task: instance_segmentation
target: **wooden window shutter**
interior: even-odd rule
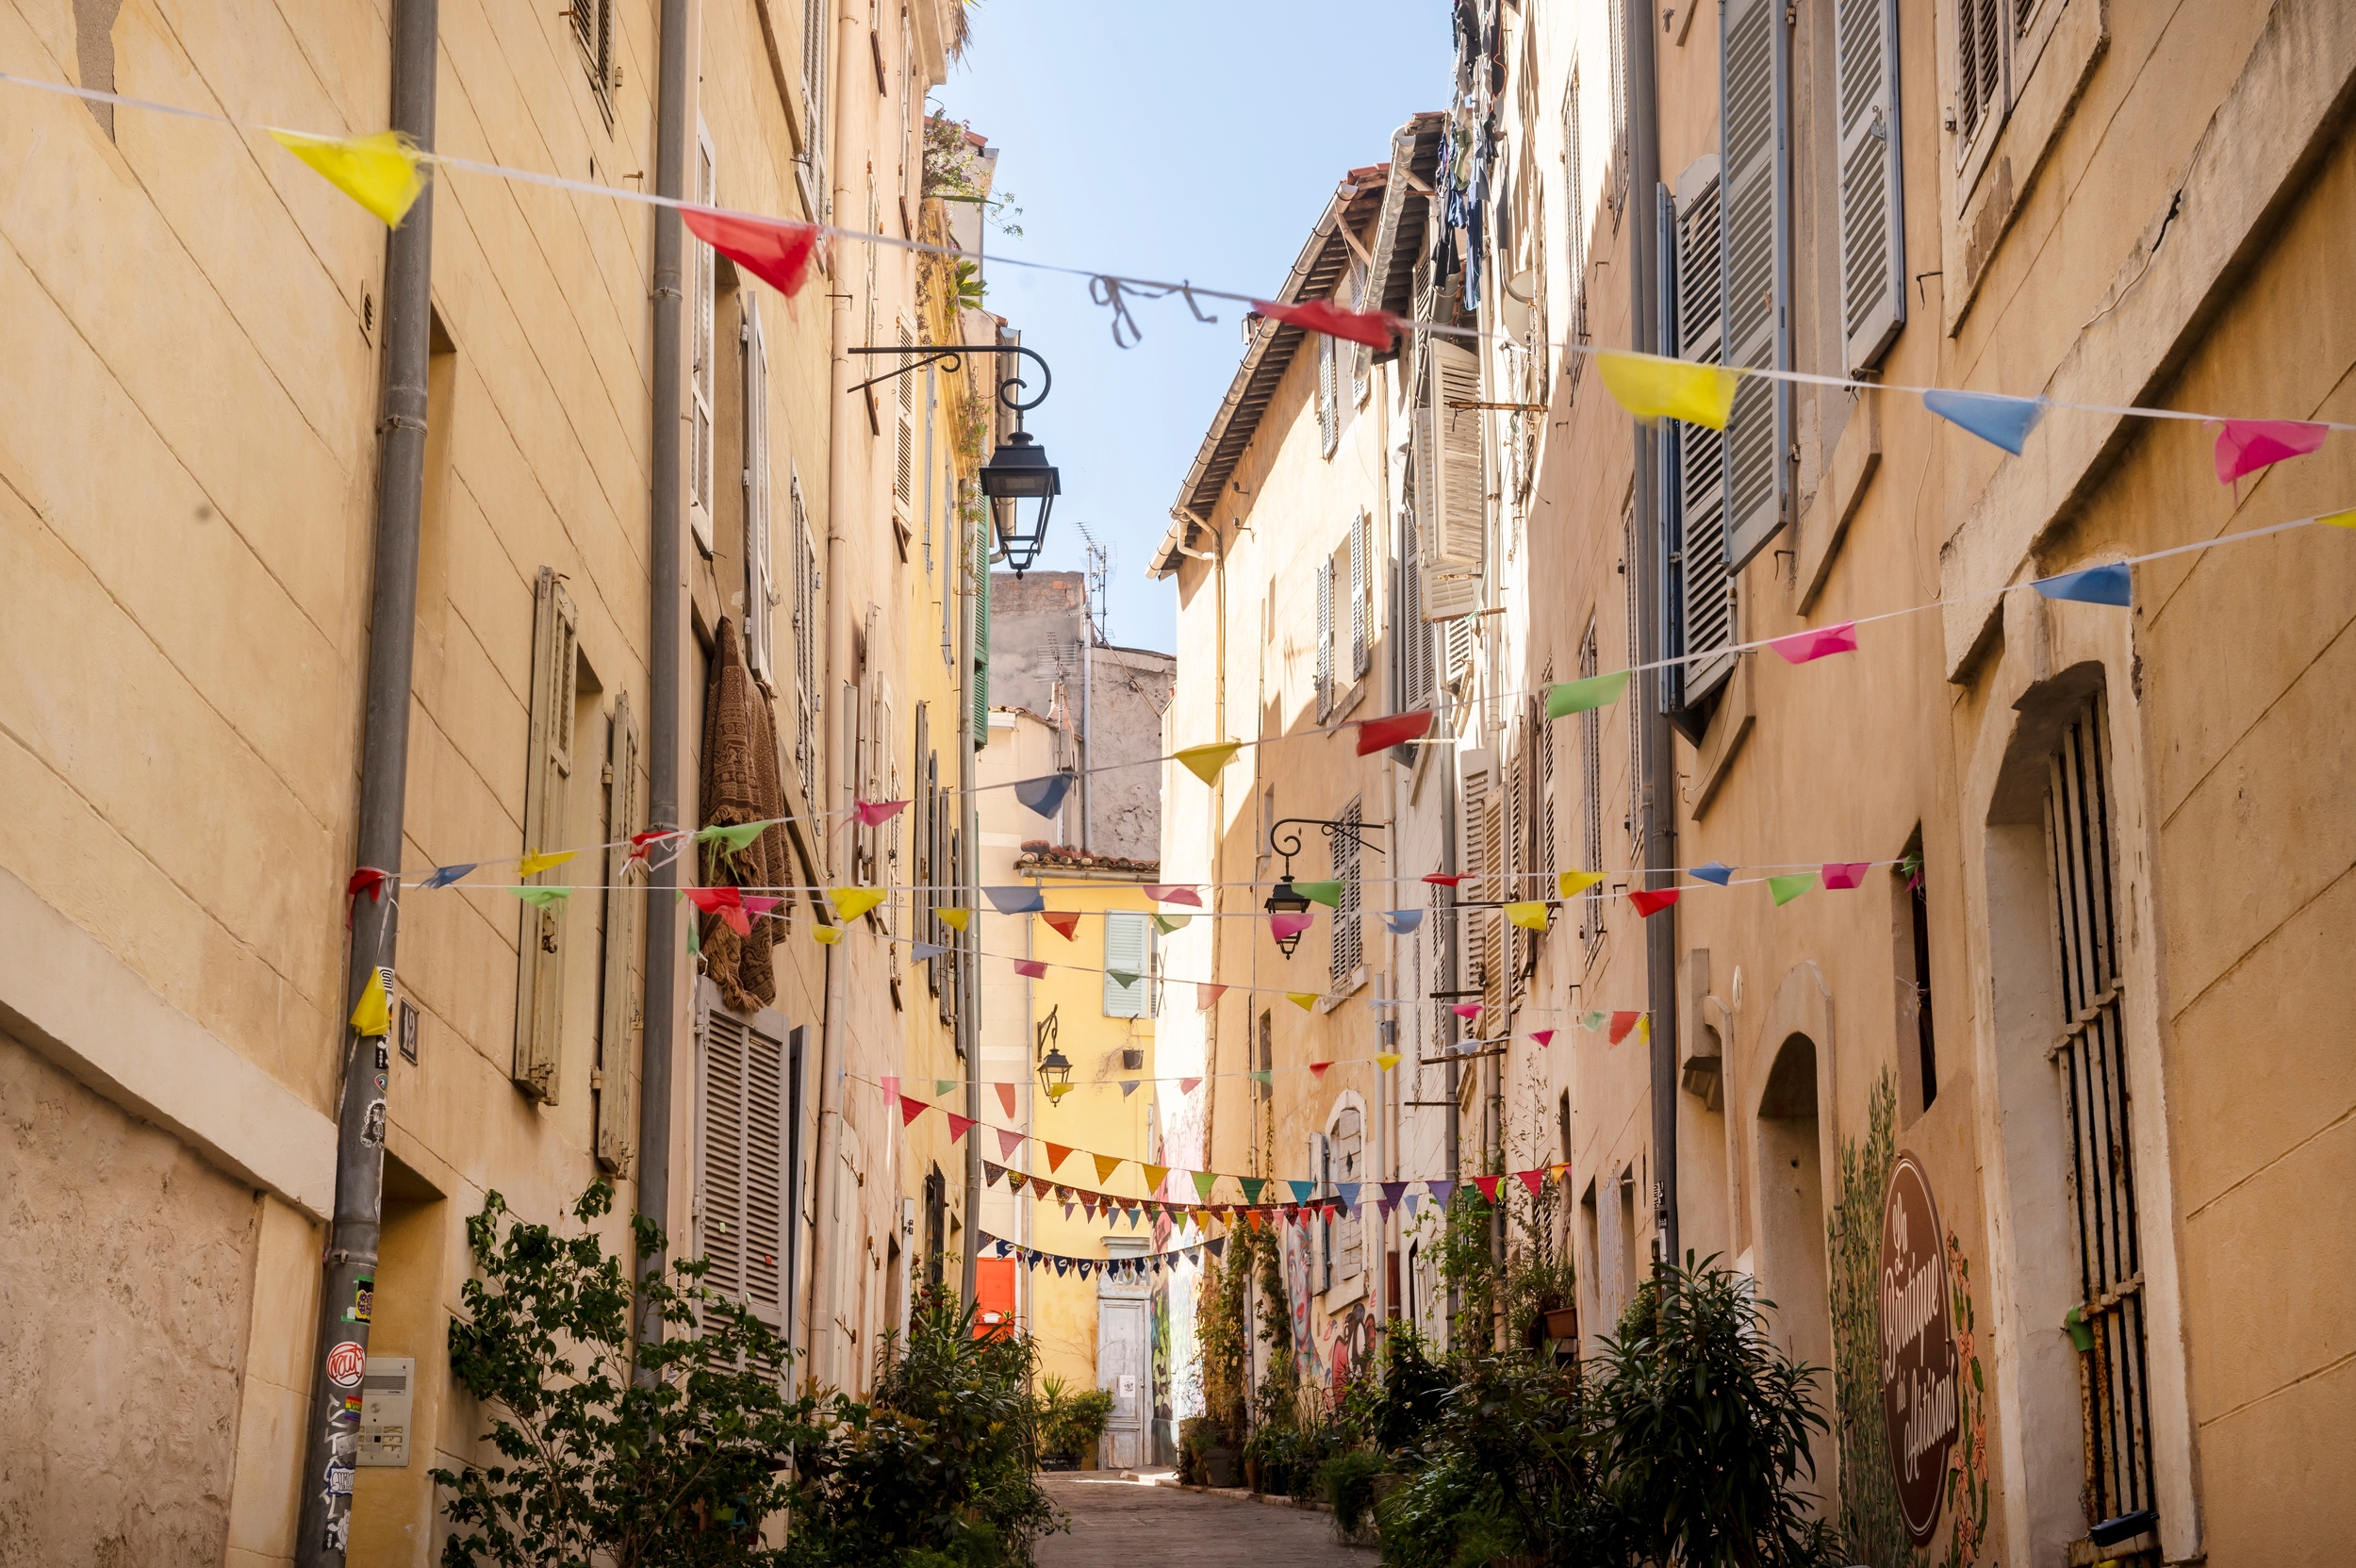
[[[915,452],[915,417],[914,395],[917,373],[912,371],[895,377],[893,501],[896,513],[904,520],[913,515],[914,504]],[[898,345],[904,350],[913,348],[916,340],[905,319],[896,322]],[[903,358],[895,361],[895,368],[903,368],[914,363],[913,359]]]
[[[1124,912],[1108,912],[1104,917],[1104,968],[1102,1000],[1104,1015],[1120,1019],[1145,1016],[1148,982],[1146,978],[1150,962],[1150,927],[1145,915]],[[1114,980],[1111,972],[1116,970],[1140,977],[1134,982],[1125,984]]]
[[[1740,368],[1789,370],[1792,366],[1789,312],[1791,294],[1789,110],[1789,29],[1782,24],[1786,0],[1726,0],[1721,10],[1722,41],[1722,318],[1727,364]],[[1744,376],[1738,389],[1725,436],[1725,553],[1732,569],[1739,570],[1785,523],[1791,490],[1792,402],[1789,383]]]
[[[1315,715],[1320,723],[1328,717],[1333,704],[1334,642],[1334,562],[1329,556],[1319,559],[1316,569],[1315,606],[1316,649],[1315,653]]]
[[[642,1015],[638,987],[641,961],[638,955],[639,920],[645,896],[640,886],[631,885],[630,836],[643,826],[637,778],[639,737],[627,692],[618,694],[609,731],[607,849],[605,857],[604,952],[596,1125],[596,1156],[601,1167],[625,1178],[631,1172],[635,1136],[634,1087]]]
[[[786,1042],[772,1012],[744,1019],[706,999],[700,1090],[699,1236],[712,1288],[743,1304],[770,1327],[783,1329],[785,1312],[787,1151],[785,1118],[788,1095]]]
[[[1601,870],[1604,849],[1602,792],[1601,709],[1590,708],[1579,715],[1582,760],[1582,828],[1580,869]],[[1590,954],[1603,935],[1603,897],[1600,885],[1583,895],[1581,930]],[[1595,622],[1591,617],[1578,654],[1577,672],[1579,680],[1591,678],[1599,672],[1599,636]]]
[[[771,528],[768,434],[768,396],[766,348],[755,290],[740,289],[744,397],[743,445],[745,463],[743,479],[747,579],[744,633],[749,668],[765,682],[774,684],[773,608],[776,601]]]
[[[1622,701],[1627,719],[1627,814],[1624,825],[1630,840],[1630,867],[1643,866],[1646,829],[1643,802],[1645,759],[1643,746],[1643,701]],[[1637,586],[1636,553],[1639,542],[1632,501],[1623,514],[1623,580],[1624,586],[1626,650],[1623,668],[1632,668],[1639,663],[1639,620],[1642,608]]]
[[[1896,0],[1836,0],[1835,25],[1838,94],[1840,280],[1847,368],[1853,375],[1875,367],[1906,318]]]
[[[818,720],[822,705],[821,667],[822,637],[819,567],[809,517],[797,473],[789,478],[790,530],[792,535],[796,691],[795,760],[808,809],[816,810],[818,804]]]
[[[1665,652],[1672,657],[1717,652],[1718,657],[1669,668],[1673,707],[1691,707],[1718,689],[1735,668],[1735,579],[1726,563],[1724,434],[1701,425],[1679,423],[1672,426],[1674,463],[1671,499],[1677,509],[1676,536],[1680,551],[1678,637]],[[1723,359],[1720,162],[1715,155],[1697,159],[1679,179],[1675,206],[1673,297],[1677,356],[1715,365]]]
[[[1362,935],[1360,856],[1358,839],[1350,834],[1337,834],[1330,841],[1331,877],[1342,884],[1339,899],[1333,913],[1329,944],[1329,981],[1336,990],[1345,989],[1362,962]],[[1340,819],[1354,829],[1363,821],[1362,801],[1354,799],[1341,814]]]
[[[2006,8],[2002,0],[1954,0],[1957,27],[1957,154],[1959,161],[1969,157],[1983,129],[2001,117],[2004,105],[2002,13]]]
[[[1337,448],[1341,422],[1338,386],[1338,341],[1330,335],[1317,334],[1319,380],[1317,393],[1320,428],[1321,454],[1330,459]]]
[[[1352,521],[1349,541],[1349,567],[1352,651],[1350,672],[1353,681],[1364,676],[1369,665],[1370,644],[1370,589],[1373,569],[1371,519],[1361,511]]]
[[[1479,363],[1475,353],[1455,343],[1434,339],[1427,346],[1426,355],[1432,376],[1432,416],[1435,425],[1437,503],[1432,513],[1436,526],[1427,542],[1437,546],[1432,553],[1476,574],[1486,566],[1486,501],[1482,415],[1477,409],[1451,407],[1455,404],[1482,401]]]
[[[526,784],[524,847],[526,853],[563,848],[568,839],[575,692],[577,681],[577,614],[568,592],[552,569],[542,567],[535,581],[535,636]],[[564,951],[567,900],[557,900],[543,908],[525,903],[521,910],[519,997],[512,1079],[545,1103],[558,1103],[561,1055]],[[529,885],[565,885],[571,879],[561,867],[526,878]]]
[[[1463,843],[1459,864],[1468,875],[1458,889],[1458,897],[1468,901],[1489,902],[1502,897],[1504,809],[1497,796],[1493,751],[1474,749],[1463,753],[1460,799]],[[1459,909],[1459,928],[1467,968],[1462,983],[1468,990],[1477,983],[1489,1007],[1502,1005],[1505,963],[1499,910],[1492,907]]]
[[[689,461],[689,506],[691,525],[698,544],[707,557],[714,553],[713,510],[714,481],[715,322],[717,285],[717,254],[710,245],[690,238],[692,276],[691,318],[692,344]],[[700,128],[697,146],[696,200],[706,205],[717,205],[716,158],[710,136]]]

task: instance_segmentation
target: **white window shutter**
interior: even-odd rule
[[[1344,1106],[1337,1114],[1334,1131],[1334,1178],[1337,1182],[1363,1182],[1363,1118],[1358,1108]],[[1361,1272],[1363,1257],[1363,1223],[1345,1213],[1338,1223],[1337,1276],[1343,1280],[1355,1279]]]
[[[707,557],[714,553],[713,511],[714,475],[715,318],[717,285],[717,253],[707,244],[690,238],[692,263],[692,346],[689,462],[689,505],[691,527],[700,547]],[[709,135],[699,127],[696,200],[706,205],[717,205],[716,157]]]
[[[1107,1017],[1134,1018],[1145,1015],[1150,957],[1150,927],[1145,915],[1125,912],[1111,912],[1105,915],[1103,1011]],[[1139,977],[1135,982],[1126,984],[1114,980],[1111,972],[1115,970]]]
[[[542,567],[536,577],[525,809],[525,853],[562,848],[569,837],[569,797],[573,765],[574,700],[577,682],[577,614],[568,592],[552,569]],[[519,938],[519,991],[512,1077],[519,1086],[547,1104],[559,1099],[567,900],[556,900],[545,908],[523,904]],[[529,885],[564,884],[568,879],[558,869],[526,878]]]
[[[1847,367],[1852,375],[1874,368],[1904,322],[1906,309],[1896,0],[1836,0],[1836,52],[1838,62],[1840,282]]]
[[[1718,688],[1732,671],[1735,660],[1734,578],[1727,566],[1724,518],[1723,435],[1705,426],[1681,423],[1675,426],[1675,497],[1682,571],[1681,646],[1671,652],[1689,656],[1722,650],[1722,655],[1672,671],[1680,707],[1689,707]],[[1674,280],[1676,351],[1681,358],[1715,364],[1722,358],[1721,190],[1718,157],[1699,158],[1680,178],[1676,195]]]
[[[744,305],[741,329],[744,393],[743,485],[746,536],[746,601],[743,621],[748,665],[757,676],[774,685],[774,575],[769,469],[767,367],[757,294],[749,289],[739,291]]]
[[[604,966],[595,1154],[602,1169],[626,1177],[630,1174],[635,1136],[634,1079],[640,1034],[638,921],[646,894],[631,882],[631,835],[643,826],[637,778],[639,737],[627,691],[618,694],[609,732],[608,767],[610,776],[604,906]]]
[[[774,1329],[783,1329],[785,1315],[786,1061],[785,1042],[772,1012],[745,1020],[709,1000],[703,1010],[702,1056],[699,1077],[698,1213],[700,1250],[710,1265],[707,1280],[716,1291],[742,1304]]]
[[[1333,699],[1334,638],[1334,586],[1332,558],[1328,556],[1320,559],[1317,565],[1315,611],[1316,622],[1315,709],[1317,719],[1321,722],[1330,714]]]
[[[1371,581],[1371,520],[1362,511],[1352,520],[1349,539],[1349,585],[1351,599],[1351,650],[1350,677],[1354,681],[1365,675],[1369,662],[1369,591]]]
[[[1791,369],[1788,141],[1789,29],[1782,25],[1786,0],[1725,0],[1721,11],[1722,41],[1722,305],[1727,365],[1752,369]],[[1728,563],[1738,571],[1783,525],[1789,502],[1792,406],[1789,383],[1745,376],[1738,387],[1725,436],[1725,536]]]
[[[1477,409],[1450,407],[1451,404],[1480,402],[1482,395],[1478,359],[1475,353],[1458,345],[1435,339],[1426,345],[1426,363],[1430,367],[1429,417],[1434,427],[1430,439],[1435,460],[1431,467],[1433,503],[1427,514],[1434,525],[1425,537],[1430,554],[1476,574],[1485,567],[1486,503],[1482,414]]]

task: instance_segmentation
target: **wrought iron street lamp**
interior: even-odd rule
[[[1071,1063],[1058,1048],[1060,1003],[1037,1026],[1036,1065],[1039,1081],[1052,1105],[1070,1088]]]
[[[1016,344],[992,345],[914,345],[894,348],[852,348],[851,355],[897,355],[906,361],[893,370],[852,387],[854,392],[936,362],[951,371],[959,369],[965,354],[1021,355],[1037,363],[1043,382],[1039,394],[1025,400],[1017,394],[1028,384],[1019,376],[1002,373],[995,391],[999,402],[1015,414],[1015,426],[979,473],[980,488],[992,503],[993,526],[1005,560],[1018,579],[1032,566],[1043,545],[1054,498],[1060,494],[1060,474],[1033,436],[1023,427],[1022,415],[1045,402],[1053,383],[1047,363],[1036,352]],[[1019,503],[1028,500],[1038,503],[1028,527],[1020,526]]]
[[[1387,824],[1370,824],[1345,819],[1285,818],[1271,825],[1268,842],[1270,851],[1283,857],[1284,867],[1279,881],[1263,906],[1271,916],[1305,914],[1310,901],[1295,889],[1291,866],[1291,857],[1302,851],[1301,834],[1295,832],[1279,835],[1279,830],[1289,827],[1316,827],[1327,840],[1343,836],[1360,849],[1365,848],[1364,833],[1383,830]],[[1281,953],[1289,960],[1298,944],[1299,930],[1276,937]]]

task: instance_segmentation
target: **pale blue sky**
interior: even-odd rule
[[[1022,239],[990,235],[990,253],[1262,293],[1277,289],[1328,196],[1348,168],[1386,160],[1391,133],[1414,111],[1445,107],[1451,45],[1446,0],[1201,0],[1179,6],[1130,0],[986,0],[973,10],[974,45],[933,101],[1000,147],[997,180],[1021,205]],[[1144,340],[1127,351],[1113,347],[1108,312],[1090,302],[1088,280],[1002,266],[991,271],[989,302],[1053,367],[1054,391],[1028,422],[1061,471],[1063,486],[1040,569],[1079,569],[1082,524],[1113,553],[1106,631],[1118,644],[1175,648],[1175,587],[1144,576],[1182,478],[1241,357],[1240,305],[1207,305],[1218,325],[1197,324],[1179,298],[1132,305]]]

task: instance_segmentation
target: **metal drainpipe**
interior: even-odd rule
[[[1679,1260],[1677,1193],[1677,1017],[1675,989],[1676,914],[1673,906],[1645,921],[1647,994],[1651,1031],[1651,1098],[1656,1228],[1663,1262],[1673,1264]],[[1651,668],[1642,674],[1641,725],[1647,887],[1664,888],[1673,884],[1676,860],[1672,735],[1663,705],[1663,673]],[[1663,570],[1661,477],[1656,435],[1640,424],[1636,425],[1635,477],[1637,602],[1656,612],[1639,616],[1639,662],[1648,665],[1661,656]],[[1624,22],[1631,142],[1631,190],[1654,194],[1659,187],[1655,40],[1649,8],[1628,8]],[[1658,236],[1636,204],[1632,204],[1629,246],[1632,348],[1640,353],[1657,352]]]
[[[847,966],[832,945],[825,955],[817,1146],[813,1185],[812,1308],[804,1374],[834,1383],[838,1351],[834,1275],[839,1272],[838,1249],[846,1244],[831,1213],[840,1178]],[[848,553],[841,523],[841,508],[851,485],[844,419],[831,414],[822,635],[830,679],[821,682],[821,692],[831,684],[842,622],[842,577]],[[848,360],[842,353],[849,324],[848,298],[830,298],[832,317],[830,385]],[[836,20],[837,80],[849,83],[858,63],[849,42],[857,30],[842,7]],[[851,788],[850,762],[838,744],[825,748],[844,792]],[[832,395],[837,404],[845,394],[838,385]]]
[[[375,542],[355,850],[356,865],[394,874],[380,897],[354,900],[345,998],[352,1006],[396,957],[423,475],[427,429],[433,190],[430,184],[387,239]],[[358,1443],[358,1407],[381,1235],[388,1034],[365,1038],[344,1027],[335,1204],[322,1273],[300,1495],[296,1561],[305,1568],[340,1568],[345,1560]],[[429,150],[436,128],[437,0],[397,0],[391,43],[391,124]]]
[[[683,289],[683,229],[676,208],[656,208],[654,232],[649,607],[649,702],[650,827],[682,828],[680,739],[684,579],[681,510]],[[676,859],[650,859],[635,1210],[668,1230],[670,1216],[670,1152],[680,956],[675,900],[664,896],[678,881]],[[665,196],[683,197],[689,119],[687,0],[665,0],[660,9],[656,190]],[[659,1279],[667,1264],[667,1248],[636,1260],[640,1284]],[[636,1331],[651,1344],[665,1335],[659,1312],[643,1310]]]

